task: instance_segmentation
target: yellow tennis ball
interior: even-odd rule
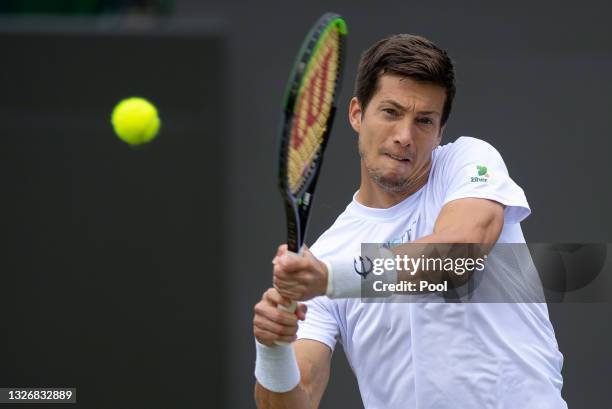
[[[111,122],[116,133],[120,139],[131,145],[140,145],[151,141],[157,134],[160,128],[160,121],[157,110],[153,104],[143,98],[137,97],[132,97],[123,100],[118,103],[113,110],[111,117]]]

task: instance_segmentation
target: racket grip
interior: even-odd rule
[[[290,313],[294,313],[297,307],[297,302],[292,300],[291,305],[288,307],[279,304],[277,308]],[[288,345],[288,343],[287,342],[279,341],[275,341],[276,346],[277,345],[282,346]],[[304,245],[302,245],[299,250],[297,254],[302,255],[304,249]]]

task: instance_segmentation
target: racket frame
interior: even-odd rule
[[[305,240],[316,185],[322,164],[324,154],[329,138],[335,116],[337,99],[340,91],[346,50],[346,26],[343,19],[335,13],[326,13],[317,21],[308,34],[300,49],[297,59],[293,66],[285,94],[283,117],[281,121],[279,148],[279,189],[283,198],[287,223],[287,242],[289,251],[300,253]],[[326,128],[322,136],[322,142],[311,165],[311,171],[306,180],[302,183],[298,192],[294,194],[288,184],[287,179],[289,160],[289,147],[295,114],[294,112],[304,75],[307,71],[310,59],[317,50],[319,39],[325,34],[327,29],[331,29],[330,24],[335,20],[340,20],[339,51],[334,90],[330,106],[330,112],[326,124]]]

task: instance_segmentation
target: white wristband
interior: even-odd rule
[[[300,374],[292,345],[277,345],[269,347],[256,341],[256,353],[255,376],[260,385],[273,392],[282,393],[293,390],[300,382]]]
[[[326,295],[330,298],[360,298],[374,296],[383,296],[386,294],[380,294],[374,295],[369,289],[374,281],[379,280],[389,283],[393,283],[397,282],[397,270],[385,270],[384,276],[378,276],[373,273],[373,263],[375,258],[393,258],[393,253],[388,249],[384,247],[378,247],[370,257],[352,258],[344,256],[331,258],[326,260],[321,260],[328,266],[328,284]]]
[[[361,277],[354,271],[353,260],[345,257],[332,258],[334,259],[323,260],[328,267],[328,286],[326,294],[329,298],[357,298],[361,297]]]

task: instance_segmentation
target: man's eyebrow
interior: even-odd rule
[[[422,115],[426,115],[441,116],[441,114],[439,112],[435,111],[419,111],[421,112],[417,112]]]
[[[397,109],[403,112],[407,109],[395,101],[394,100],[386,99],[385,99],[380,102],[381,106],[383,104],[388,104],[392,105]]]
[[[380,104],[388,104],[392,105],[397,109],[405,113],[406,109],[406,108],[400,104],[393,100],[387,99],[385,99],[380,102]],[[418,114],[423,115],[430,115],[441,116],[440,112],[429,110],[427,111],[419,111]]]

